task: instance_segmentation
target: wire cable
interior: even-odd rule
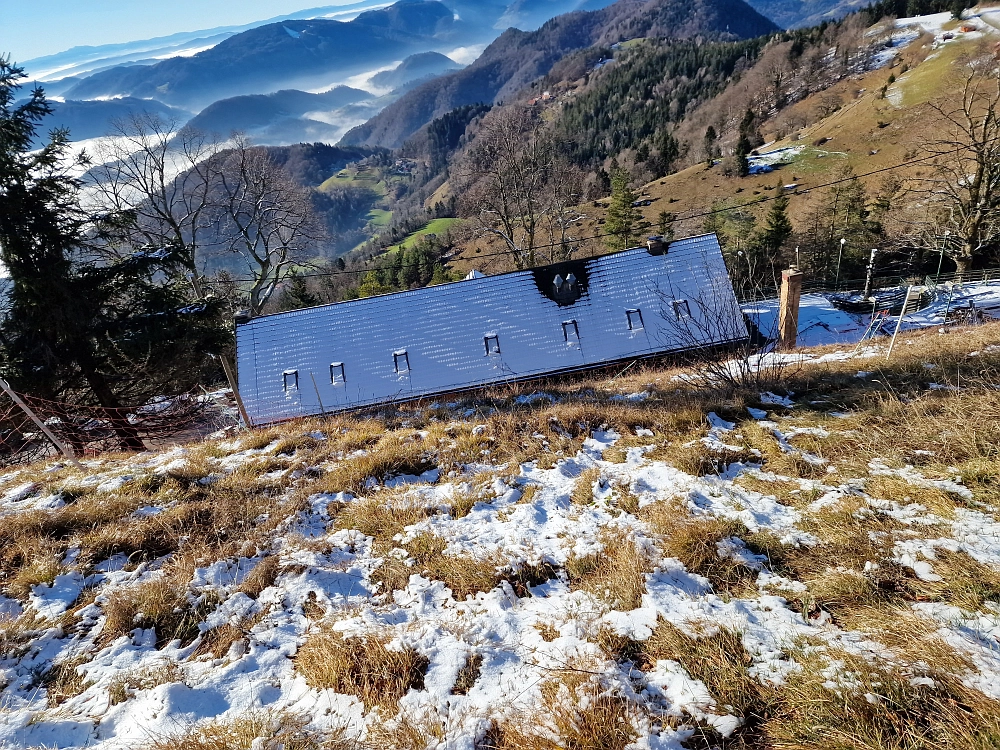
[[[848,176],[814,186],[796,190],[795,194],[801,195],[824,189],[855,180],[899,169],[946,155],[941,153],[935,153],[926,156],[873,170],[861,174]],[[675,217],[676,222],[692,220],[768,203],[786,195],[782,194],[765,196],[740,205],[714,209]],[[355,274],[364,274],[381,269],[373,268],[362,268],[301,274],[297,274],[296,278],[321,278]],[[573,238],[573,243],[602,239],[613,236],[613,233],[605,232],[585,237]],[[477,254],[475,260],[513,255],[514,251],[506,250],[500,252]],[[561,246],[564,242],[551,242],[532,246],[532,251]],[[257,281],[252,277],[229,277],[230,281],[239,282]],[[403,264],[394,268],[416,268],[423,264]],[[206,284],[218,283],[208,279],[203,279]],[[956,154],[963,149],[955,149]]]

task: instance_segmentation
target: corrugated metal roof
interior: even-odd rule
[[[586,260],[259,317],[237,327],[237,355],[240,391],[252,419],[256,424],[444,393],[482,385],[523,379],[682,349],[691,345],[663,317],[662,310],[673,299],[695,299],[709,292],[719,298],[717,309],[739,311],[715,234],[674,241],[664,255],[653,256],[644,247]],[[746,331],[741,319],[728,331]],[[701,344],[724,343],[705,339]]]

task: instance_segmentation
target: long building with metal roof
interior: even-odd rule
[[[528,379],[703,346],[712,346],[748,337],[716,236],[711,234],[611,254],[532,269],[258,317],[236,325],[239,390],[255,425],[437,395],[487,385]],[[706,310],[733,318],[719,327],[706,320],[693,321],[697,325],[678,326],[679,318],[706,316]]]

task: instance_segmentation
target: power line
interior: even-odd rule
[[[853,175],[796,191],[800,195],[824,189],[857,179],[868,177],[924,162],[943,155],[938,152],[926,156],[881,168],[857,175]],[[770,202],[776,200],[784,194],[765,196],[741,205],[715,209],[677,217],[674,221],[688,221]],[[353,274],[364,274],[380,269],[370,268],[361,268],[303,274],[297,274],[297,278],[321,278]],[[610,237],[612,233],[604,232],[585,237],[574,238],[572,242],[582,242]],[[510,256],[513,251],[507,250],[501,252],[478,254],[476,259]],[[565,245],[562,241],[532,246],[533,251]],[[231,281],[241,282],[257,280],[252,277],[229,277]],[[403,264],[395,268],[416,268],[423,264]],[[956,155],[960,150],[972,148],[968,146],[955,149]],[[207,284],[217,283],[210,280],[202,280]]]

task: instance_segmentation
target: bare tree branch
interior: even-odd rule
[[[226,145],[191,129],[178,130],[176,123],[166,121],[155,115],[141,113],[113,122],[111,135],[99,142],[96,151],[98,165],[90,173],[98,206],[110,213],[127,213],[134,217],[134,223],[128,228],[130,245],[156,248],[169,246],[174,250],[189,273],[199,274],[204,266],[203,247],[212,242],[212,222],[216,203],[214,195],[219,169],[218,155]]]
[[[927,215],[914,232],[913,245],[942,250],[954,260],[960,274],[968,271],[976,259],[1000,242],[1000,118],[997,113],[1000,102],[1000,71],[991,55],[965,62],[960,68],[962,77],[958,86],[961,96],[957,104],[939,101],[929,105],[944,135],[928,145],[930,152],[936,156],[932,176],[915,181],[914,192],[923,197]]]
[[[228,250],[241,256],[252,276],[248,299],[251,315],[260,315],[275,290],[296,265],[307,262],[311,251],[322,236],[322,230],[313,209],[308,190],[297,186],[288,174],[274,163],[265,149],[252,146],[244,136],[236,135],[234,148],[226,153],[218,173],[219,207],[219,231],[222,242]]]

